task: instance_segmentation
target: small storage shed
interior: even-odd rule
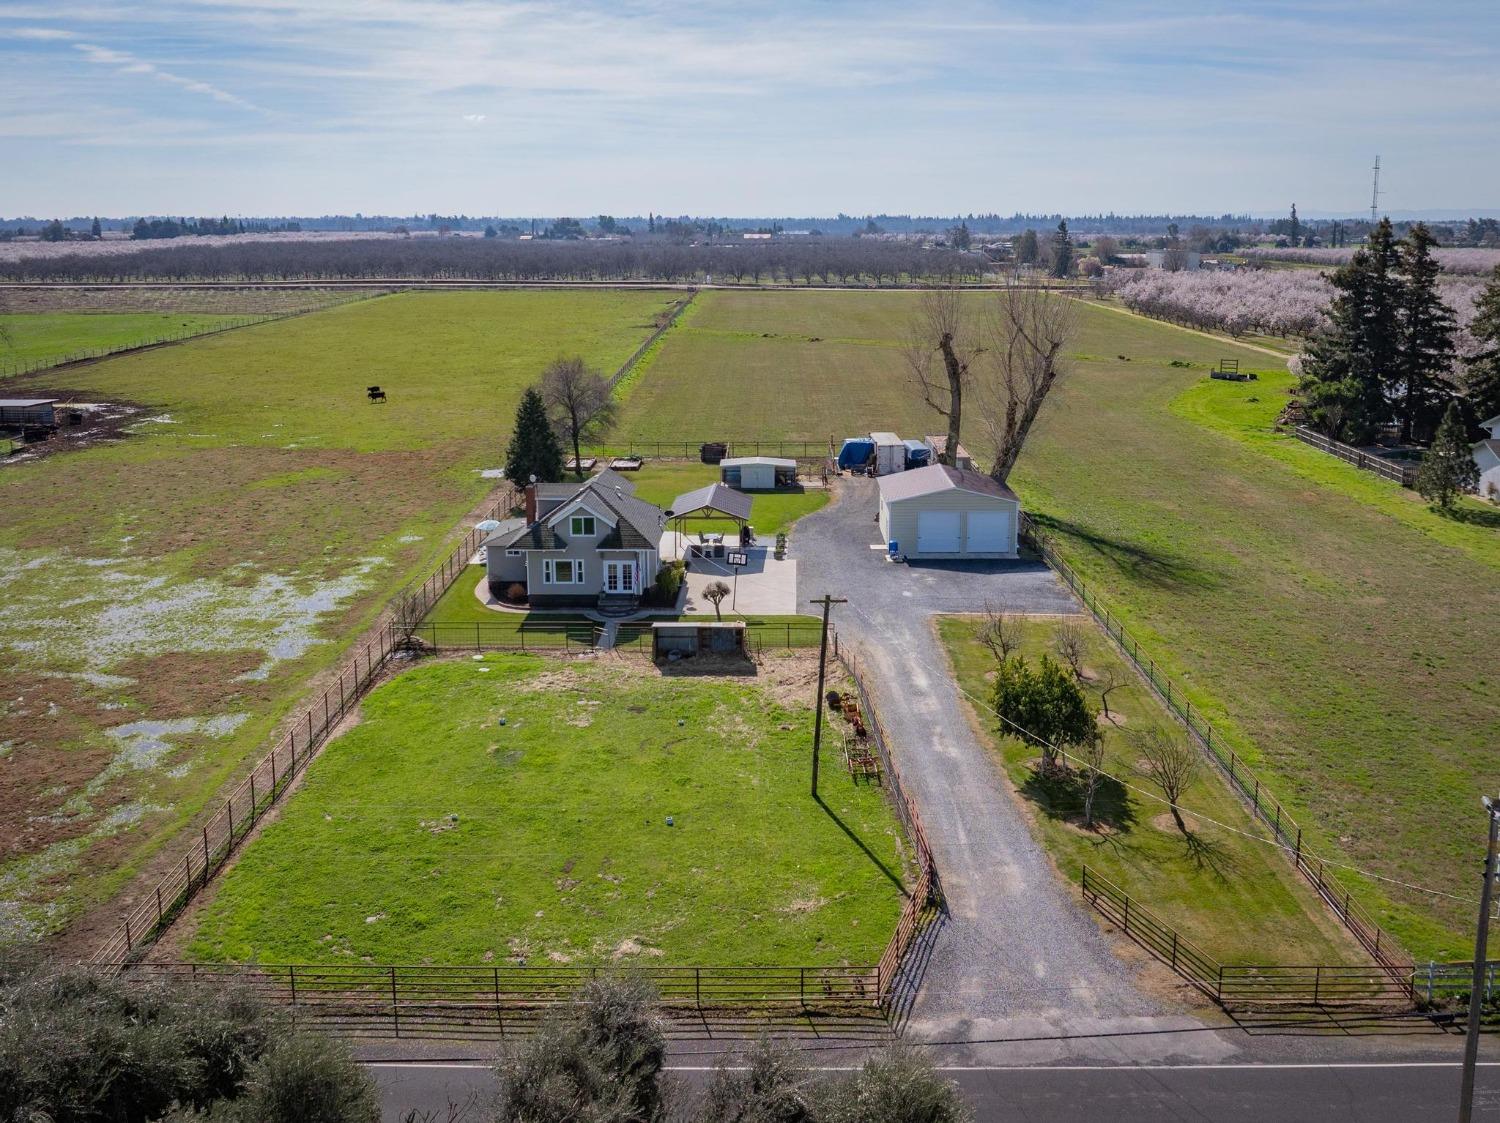
[[[798,463],[794,460],[756,456],[727,458],[720,461],[721,479],[724,484],[742,490],[773,490],[777,488],[795,486]]]
[[[673,661],[698,655],[743,655],[746,650],[746,634],[744,621],[683,621],[653,623],[652,628],[652,658],[657,661]]]
[[[934,464],[879,479],[879,525],[884,540],[909,559],[997,559],[1017,557],[1020,506],[1015,494],[986,475]]]

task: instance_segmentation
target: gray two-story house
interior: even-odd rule
[[[616,472],[606,471],[583,482],[541,483],[526,488],[526,518],[508,521],[485,539],[487,577],[497,596],[514,583],[524,583],[532,608],[586,607],[621,615],[636,609],[643,591],[654,582],[660,565],[659,547],[666,523],[665,511],[634,496],[634,484]]]

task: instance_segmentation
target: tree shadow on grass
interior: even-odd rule
[[[823,799],[820,795],[814,795],[815,801],[844,834],[855,843],[888,880],[899,889],[903,897],[910,897],[910,892],[900,879],[837,814]]]
[[[1148,547],[1137,542],[1111,537],[1068,520],[1045,514],[1033,514],[1031,520],[1049,536],[1067,536],[1099,554],[1122,572],[1144,583],[1165,589],[1189,587],[1212,590],[1222,584],[1222,577],[1184,556]]]
[[[1137,821],[1126,789],[1120,781],[1109,777],[1101,777],[1096,789],[1093,807],[1094,828],[1084,827],[1086,780],[1082,770],[1060,769],[1045,773],[1033,768],[1020,788],[1022,795],[1036,806],[1047,818],[1071,823],[1081,832],[1094,834],[1100,844],[1111,843],[1113,835],[1129,832]]]
[[[1445,511],[1437,507],[1430,508],[1437,514],[1452,521],[1490,529],[1500,529],[1500,508],[1485,509],[1466,504],[1459,504]]]
[[[1186,857],[1199,869],[1209,869],[1219,880],[1227,880],[1235,865],[1234,859],[1222,844],[1209,839],[1197,832],[1187,831],[1184,836]]]

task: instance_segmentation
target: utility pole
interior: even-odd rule
[[[1497,861],[1497,850],[1500,846],[1500,803],[1486,796],[1481,801],[1489,817],[1488,843],[1475,944],[1475,952],[1463,1065],[1459,1117],[1460,1123],[1471,1123],[1475,1077],[1487,967],[1487,944],[1488,926]]]
[[[812,752],[811,792],[815,799],[818,793],[819,757],[824,708],[826,704],[825,695],[826,668],[830,611],[833,604],[847,603],[847,598],[837,598],[826,594],[821,598],[816,598],[809,603],[822,605],[822,625],[820,645],[820,656],[817,695],[815,702],[815,723],[814,740]]]

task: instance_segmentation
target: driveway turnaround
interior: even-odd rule
[[[841,642],[855,648],[909,795],[917,804],[932,848],[946,903],[946,914],[933,937],[908,1025],[909,1033],[934,1040],[975,1040],[998,1036],[1070,1034],[1195,1025],[1192,1019],[1166,1018],[1164,1008],[1138,988],[1134,970],[1121,961],[1033,838],[1005,777],[971,727],[935,630],[936,614],[980,611],[987,604],[1027,613],[1078,613],[1081,608],[1048,568],[1035,561],[895,563],[886,560],[876,523],[876,485],[872,480],[840,480],[833,503],[798,523],[791,537],[804,612],[815,611],[807,602],[828,593],[849,599],[832,610]],[[836,769],[829,769],[825,783],[848,782]]]

